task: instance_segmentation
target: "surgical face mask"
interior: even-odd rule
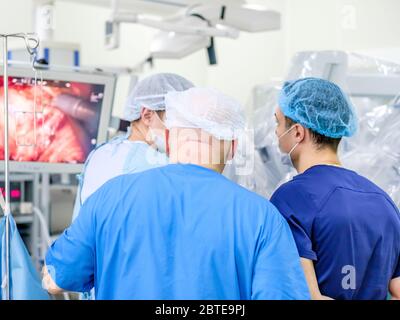
[[[158,151],[162,153],[166,153],[166,142],[165,137],[160,137],[159,135],[155,134],[153,130],[150,127],[150,130],[151,138],[157,150]]]
[[[300,143],[296,143],[288,153],[283,153],[282,151],[281,160],[282,164],[289,166],[294,167],[294,165],[292,160],[291,155],[295,149],[296,149],[299,144]],[[279,141],[291,131],[295,126],[293,126],[277,138],[278,140]]]
[[[153,142],[157,150],[162,153],[166,153],[166,141],[165,136],[161,136],[155,133],[153,129],[151,128],[149,128],[151,139]],[[160,122],[165,126],[163,121],[159,118],[158,114],[156,113],[157,116]]]

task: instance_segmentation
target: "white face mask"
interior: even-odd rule
[[[167,148],[166,147],[166,140],[164,136],[160,136],[156,134],[152,128],[149,128],[150,136],[151,134],[151,139],[153,142],[157,150],[158,151],[162,153],[166,153]],[[164,125],[164,123],[159,117],[157,113],[155,113],[158,118],[163,125]]]
[[[294,165],[292,160],[291,155],[296,148],[299,144],[300,143],[296,143],[288,153],[282,153],[281,158],[282,165],[283,164],[289,166],[294,167]],[[278,137],[278,141],[289,133],[295,126],[292,126],[292,127]]]
[[[151,138],[157,150],[158,151],[162,153],[166,153],[166,142],[164,137],[160,137],[159,135],[155,134],[153,130],[150,127],[150,130]]]

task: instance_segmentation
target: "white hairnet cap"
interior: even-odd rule
[[[169,73],[160,73],[148,77],[142,80],[136,85],[126,101],[123,115],[123,119],[127,121],[134,121],[140,119],[142,106],[154,111],[165,110],[165,103],[164,98],[167,93],[173,91],[183,91],[195,86],[192,83],[186,79],[178,75]]]
[[[192,88],[182,92],[171,92],[167,94],[165,98],[166,110],[166,119],[165,124],[168,129],[175,128],[199,128],[207,132],[220,140],[233,140],[237,139],[244,129],[245,123],[244,113],[240,103],[212,88]]]

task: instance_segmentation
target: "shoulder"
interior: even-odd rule
[[[89,204],[94,205],[97,207],[102,207],[107,204],[112,203],[118,203],[119,199],[120,201],[124,197],[128,191],[133,198],[135,190],[147,190],[149,185],[154,184],[154,172],[151,172],[156,169],[151,169],[138,173],[128,174],[124,174],[111,178],[105,182],[94,192],[86,199],[84,205]],[[140,186],[140,188],[135,188],[136,186]]]
[[[295,216],[298,218],[301,217],[311,221],[318,211],[321,200],[326,197],[325,191],[319,192],[319,188],[310,187],[301,181],[296,180],[292,180],[279,187],[271,197],[271,201],[273,204],[286,219],[290,219]]]
[[[110,151],[115,148],[118,144],[117,143],[118,141],[122,141],[122,137],[117,137],[107,142],[99,145],[94,149],[91,152],[87,158],[87,159],[85,163],[85,167],[86,167],[94,163],[98,159],[104,157],[104,155],[110,154]]]
[[[135,183],[142,183],[147,180],[151,180],[154,184],[154,177],[160,174],[160,169],[162,168],[156,167],[144,171],[132,173],[122,174],[118,176],[111,179],[104,184],[102,188],[104,187],[107,188],[113,188],[118,186],[125,187],[126,187]]]
[[[273,194],[271,198],[271,202],[273,202],[281,200],[282,198],[286,198],[295,194],[303,194],[307,192],[306,189],[305,184],[301,181],[291,180],[287,182],[278,187],[278,188]]]
[[[136,156],[140,156],[146,159],[146,162],[150,165],[158,166],[167,164],[169,160],[168,159],[167,155],[158,151],[151,146],[145,143],[137,143],[136,146],[138,153]]]
[[[136,161],[135,163],[140,162],[138,163],[145,162],[145,159],[154,159],[155,157],[151,152],[152,148],[145,143],[138,143],[127,141],[122,137],[117,138],[99,146],[91,152],[85,164],[85,171],[100,170],[99,166],[103,167],[104,165],[108,165],[109,161],[115,163],[113,164],[118,164],[122,167],[131,161],[132,158],[141,159],[141,161]],[[127,174],[130,171],[126,171]]]
[[[219,178],[217,182],[218,183],[227,190],[228,190],[236,196],[239,197],[244,200],[249,202],[253,202],[258,204],[262,204],[269,203],[269,201],[265,198],[258,194],[249,190],[235,182],[222,175],[219,175]]]
[[[387,193],[381,188],[376,184],[370,180],[368,178],[357,173],[355,173],[354,177],[360,187],[360,189],[363,189],[364,191],[377,193],[387,196]]]
[[[377,195],[382,197],[385,201],[389,203],[398,214],[400,214],[399,209],[392,199],[391,198],[389,194],[376,184],[367,178],[361,175],[357,174],[356,173],[358,181],[358,182],[361,187],[362,191]]]

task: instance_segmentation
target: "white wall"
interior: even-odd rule
[[[349,50],[362,50],[371,48],[400,47],[400,23],[399,19],[400,5],[400,1],[394,0],[288,0],[289,4],[287,8],[286,17],[287,21],[290,26],[290,34],[288,40],[288,52],[291,53],[301,50],[328,50],[332,49]]]
[[[207,85],[216,87],[245,103],[249,97],[251,88],[272,78],[283,77],[291,56],[296,52],[302,50],[355,50],[383,52],[382,48],[400,48],[400,22],[398,18],[400,7],[400,0],[247,0],[251,3],[262,4],[283,13],[283,27],[281,31],[256,34],[242,33],[238,40],[218,39],[216,45],[219,65],[209,67],[205,51],[201,51],[181,60],[159,60],[155,62],[155,68],[150,72],[176,72],[190,79],[198,85]],[[133,66],[147,57],[152,37],[157,31],[137,25],[122,25],[121,47],[114,51],[105,51],[103,37],[104,23],[109,13],[108,9],[73,3],[57,2],[56,9],[56,28],[55,37],[57,41],[81,43],[81,63],[87,65],[96,65]],[[32,17],[32,0],[17,0],[7,1],[1,0],[0,5],[0,32],[31,31]],[[116,114],[120,114],[122,102],[116,108]]]
[[[8,33],[27,32],[34,31],[32,28],[33,17],[32,12],[32,0],[0,0],[0,33]]]

